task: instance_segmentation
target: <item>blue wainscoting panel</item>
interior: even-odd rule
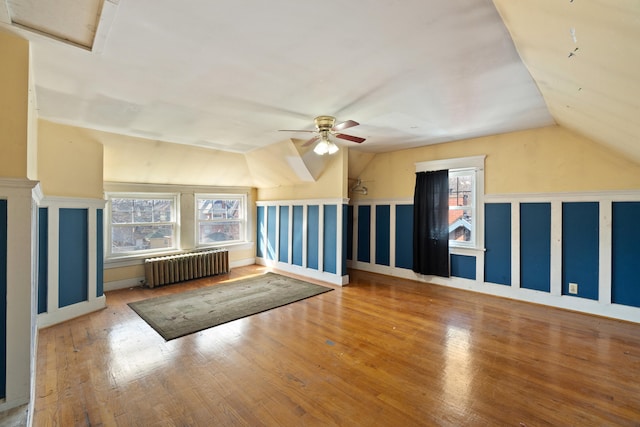
[[[268,206],[267,211],[267,260],[276,260],[276,222],[276,218],[277,206]]]
[[[304,231],[303,224],[304,211],[303,206],[293,206],[292,229],[292,264],[300,266],[304,265],[303,264],[303,235]]]
[[[8,252],[7,237],[8,224],[7,207],[8,207],[7,200],[0,200],[0,398],[3,399],[6,397],[6,361],[7,339],[7,258]]]
[[[338,232],[337,225],[337,205],[325,205],[323,211],[324,215],[323,220],[323,271],[336,274],[337,270],[337,236]]]
[[[342,207],[343,210],[342,225],[342,269],[341,273],[343,276],[347,274],[347,267],[346,262],[348,251],[348,239],[350,234],[348,231],[348,220],[349,210],[350,206],[343,204]],[[353,230],[353,227],[350,228]]]
[[[307,267],[313,269],[318,269],[319,241],[319,205],[309,205],[307,209]]]
[[[358,227],[357,231],[358,235],[357,246],[357,260],[361,262],[370,262],[370,247],[371,241],[370,237],[371,223],[371,206],[367,205],[360,205],[358,208]]]
[[[264,206],[257,206],[257,233],[256,240],[257,238],[256,255],[259,258],[264,258],[266,251],[266,233],[265,214],[265,210]]]
[[[354,219],[354,209],[352,205],[347,205],[346,220],[346,260],[353,260],[353,247],[354,225],[353,227]]]
[[[88,300],[88,209],[69,209],[59,209],[59,308]]]
[[[520,253],[521,287],[550,293],[551,247],[551,203],[521,203],[520,208]]]
[[[39,208],[38,211],[38,292],[37,299],[38,314],[43,313],[47,311],[48,285],[48,208]]]
[[[452,254],[450,260],[451,276],[469,279],[474,280],[476,279],[476,256],[468,256],[464,255]]]
[[[104,291],[104,259],[103,252],[104,248],[103,233],[104,235],[103,228],[104,227],[103,220],[103,209],[97,209],[97,221],[96,225],[97,231],[97,237],[96,241],[97,247],[96,253],[97,259],[96,267],[97,269],[96,276],[97,283],[96,296],[99,297],[103,295]]]
[[[279,252],[278,261],[285,263],[289,263],[288,255],[289,243],[289,206],[280,206],[279,213],[280,217],[279,222],[280,229],[279,230]]]
[[[489,282],[497,284],[511,285],[511,203],[487,203],[485,206],[485,246],[486,250],[485,259],[485,282]]]
[[[612,207],[612,303],[640,307],[640,228],[637,223],[640,218],[640,202],[613,202]]]
[[[595,202],[564,202],[562,210],[562,294],[567,295],[573,295],[568,293],[569,283],[578,283],[578,292],[577,296],[594,300],[598,300],[599,250],[599,204]]]
[[[376,225],[375,223],[376,231],[375,262],[376,264],[390,266],[390,205],[376,205]]]
[[[395,245],[395,266],[399,268],[412,269],[413,267],[413,205],[396,205],[396,221],[395,228],[396,232]]]

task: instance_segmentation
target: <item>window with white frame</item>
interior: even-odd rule
[[[455,246],[473,246],[475,243],[476,228],[475,223],[476,198],[475,191],[475,169],[449,169],[449,237],[450,245]]]
[[[483,245],[481,212],[484,189],[484,156],[469,157],[437,160],[416,163],[416,172],[443,170],[448,170],[449,180],[449,246],[453,248],[466,248],[479,249]]]
[[[197,194],[196,201],[197,244],[200,246],[207,246],[232,243],[244,241],[246,230],[246,197],[243,195],[225,194]]]
[[[109,232],[107,236],[107,256],[124,256],[173,250],[178,248],[178,203],[179,197],[175,194],[135,194],[111,193],[107,194],[108,204],[107,212]]]

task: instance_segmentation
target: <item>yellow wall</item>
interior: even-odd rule
[[[104,181],[116,182],[218,186],[228,186],[251,187],[253,183],[244,155],[204,148],[133,137],[98,131],[84,130],[104,145]]]
[[[130,279],[138,277],[144,277],[145,273],[144,264],[140,264],[131,266],[115,268],[105,269],[104,272],[104,283],[114,282],[117,281]]]
[[[343,198],[347,197],[347,180],[348,158],[348,150],[342,149],[329,157],[326,167],[316,182],[269,188],[258,188],[258,201],[289,200],[318,199],[325,198]]]
[[[28,129],[29,71],[29,42],[0,31],[0,56],[1,60],[0,89],[0,131],[2,135],[0,139],[0,177],[27,178]]]
[[[37,151],[38,147],[38,120],[37,105],[35,83],[32,70],[30,67],[29,78],[28,113],[27,157],[27,177],[31,180],[38,180],[38,155]]]
[[[360,175],[361,179],[367,183],[369,194],[365,196],[354,194],[352,198],[412,198],[415,181],[415,162],[481,155],[486,155],[485,168],[485,194],[574,192],[640,189],[640,165],[614,152],[603,146],[559,126],[552,126],[544,128],[447,143],[376,155]]]
[[[40,120],[38,131],[38,174],[43,192],[47,196],[77,197],[86,198],[103,198],[103,145],[88,135],[80,128],[52,123],[44,120]]]

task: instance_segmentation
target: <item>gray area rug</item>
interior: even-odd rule
[[[262,275],[227,283],[217,284],[176,294],[152,298],[127,304],[167,341],[221,324],[288,304],[333,290],[329,288],[273,273],[267,273]]]

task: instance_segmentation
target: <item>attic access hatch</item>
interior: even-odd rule
[[[79,47],[96,52],[101,51],[116,11],[119,0],[86,0],[79,2],[75,0],[5,0],[1,6],[6,8],[0,16],[5,15],[12,26]]]

